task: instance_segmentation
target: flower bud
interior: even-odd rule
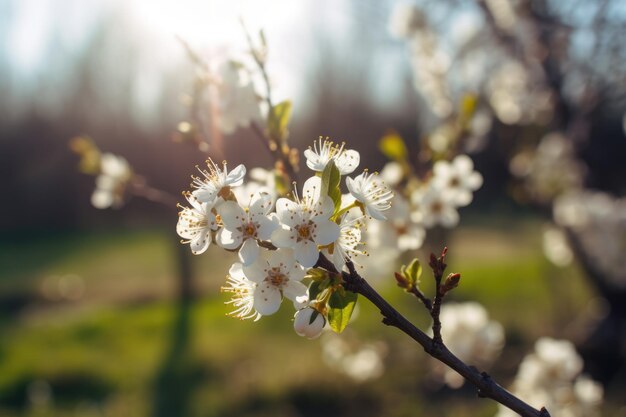
[[[319,337],[326,323],[324,316],[312,308],[308,307],[296,312],[294,320],[294,331],[300,336],[312,339]]]

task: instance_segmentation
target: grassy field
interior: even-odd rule
[[[296,337],[289,322],[292,314],[286,306],[277,314],[255,323],[228,318],[225,294],[218,293],[230,261],[217,249],[192,260],[197,301],[183,305],[176,301],[177,276],[176,237],[157,231],[133,232],[61,236],[0,245],[0,416],[192,416],[431,416],[492,416],[497,408],[490,401],[477,399],[470,388],[454,391],[434,385],[427,356],[405,336],[380,324],[377,311],[361,301],[358,318],[345,336],[366,341],[383,339],[386,345],[385,372],[381,378],[358,384],[324,364],[319,342]],[[513,230],[462,227],[450,241],[450,271],[462,272],[462,284],[452,297],[457,300],[477,300],[487,306],[491,315],[507,328],[508,346],[493,373],[508,383],[521,357],[539,335],[574,337],[575,324],[593,296],[573,267],[563,270],[550,266],[540,253],[539,225],[530,223]],[[429,321],[416,302],[395,287],[391,280],[375,284],[406,315],[425,329]],[[558,305],[550,295],[559,292]]]

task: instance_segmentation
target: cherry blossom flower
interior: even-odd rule
[[[361,218],[353,219],[349,215],[344,215],[339,223],[340,233],[338,239],[328,248],[324,249],[325,254],[327,254],[337,269],[340,271],[344,268],[346,261],[360,255],[366,255],[366,253],[362,248],[363,244],[361,240],[362,236],[361,229],[362,225]]]
[[[303,197],[300,201],[297,197],[295,202],[285,198],[278,199],[276,205],[276,212],[281,225],[272,235],[271,240],[274,245],[280,248],[293,248],[295,257],[303,267],[312,267],[317,261],[319,256],[318,245],[322,246],[327,245],[337,240],[340,235],[340,229],[337,224],[329,220],[334,211],[334,205],[330,198],[320,195],[321,181],[320,177],[311,177],[305,183],[303,189]]]
[[[197,177],[192,177],[193,181],[192,186],[197,189],[192,193],[201,203],[209,202],[213,202],[218,196],[227,197],[230,192],[230,187],[240,186],[246,173],[245,165],[241,164],[236,167],[232,171],[228,172],[226,162],[223,163],[223,170],[209,158],[207,164],[208,170],[198,170],[202,174],[203,178]]]
[[[486,309],[477,302],[466,302],[464,303],[447,303],[442,306],[440,317],[442,324],[441,334],[445,344],[453,353],[466,363],[475,363],[483,367],[488,367],[499,355],[504,344],[504,330],[501,324],[489,319]],[[441,365],[438,361],[436,365],[443,373],[445,382],[454,389],[463,385],[464,379],[454,371]]]
[[[294,318],[294,331],[300,336],[310,339],[314,339],[320,336],[326,323],[324,316],[316,310],[310,307],[309,307],[296,311]]]
[[[279,309],[283,296],[293,301],[296,308],[301,307],[307,298],[307,287],[300,282],[305,276],[305,269],[295,261],[293,250],[288,249],[279,249],[270,254],[268,258],[260,257],[250,266],[243,266],[243,273],[247,279],[257,284],[253,294],[253,308],[262,315],[272,315]]]
[[[323,335],[321,340],[322,346],[322,357],[324,361],[331,369],[344,374],[356,382],[359,383],[378,378],[383,374],[385,369],[384,362],[384,358],[388,351],[388,347],[383,341],[371,342],[362,342],[347,334],[337,335],[330,332]]]
[[[217,224],[215,216],[212,211],[215,203],[202,203],[198,201],[196,197],[188,192],[185,196],[191,207],[178,206],[182,209],[179,213],[179,218],[176,229],[179,236],[186,240],[181,243],[189,243],[192,253],[196,255],[203,253],[210,246],[211,240],[211,231],[217,230]]]
[[[132,171],[126,159],[120,156],[109,153],[103,153],[100,159],[100,173],[96,179],[96,188],[91,197],[91,202],[94,207],[101,209],[112,207],[116,208],[122,205],[126,186],[132,177]]]
[[[601,385],[585,376],[580,374],[583,368],[583,360],[577,353],[572,343],[566,340],[557,340],[549,338],[540,338],[535,344],[535,351],[524,358],[513,383],[512,392],[526,402],[536,407],[544,406],[551,411],[555,417],[596,417],[600,415],[599,408],[602,401],[603,393]],[[497,417],[511,417],[518,414],[500,405]]]
[[[231,201],[225,202],[219,206],[217,210],[220,215],[223,224],[223,228],[217,233],[217,243],[222,247],[229,250],[239,248],[239,259],[244,266],[248,266],[259,257],[260,249],[257,240],[265,241],[269,239],[272,233],[278,226],[278,221],[275,216],[268,216],[272,207],[271,197],[266,194],[257,194],[251,205],[245,209],[241,207],[238,203]]]
[[[308,167],[312,170],[318,172],[322,172],[330,160],[333,160],[341,175],[346,175],[351,173],[358,167],[360,160],[360,155],[357,151],[344,149],[344,144],[338,145],[327,139],[322,140],[322,136],[314,144],[313,148],[309,147],[304,153]]]
[[[393,197],[393,193],[387,187],[384,182],[377,178],[377,173],[370,174],[365,171],[353,179],[347,176],[346,183],[348,189],[354,198],[364,206],[365,214],[377,220],[386,220],[386,217],[381,212],[388,210],[391,206],[390,202]]]
[[[218,70],[219,81],[217,87],[219,118],[219,129],[226,134],[231,134],[239,127],[247,127],[252,122],[261,118],[261,114],[259,104],[259,100],[252,83],[248,80],[243,79],[239,65],[231,61],[222,64]]]
[[[472,193],[482,186],[483,180],[482,175],[473,169],[474,168],[472,160],[466,155],[459,155],[451,162],[441,160],[436,162],[433,168],[434,176],[432,180],[432,184],[446,194],[448,199],[457,206],[467,206],[473,199]]]
[[[256,321],[263,316],[254,309],[254,294],[257,284],[247,279],[244,274],[241,263],[236,263],[231,266],[227,280],[226,285],[222,287],[220,291],[233,294],[231,299],[225,303],[230,304],[236,309],[228,315],[242,320],[252,318]]]
[[[411,219],[415,222],[423,224],[425,227],[430,228],[438,224],[448,228],[454,227],[459,221],[459,215],[455,205],[451,199],[450,195],[443,192],[437,187],[433,187],[431,183],[430,185],[413,193],[411,199],[416,208],[411,214]]]

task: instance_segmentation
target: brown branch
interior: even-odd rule
[[[433,340],[425,333],[412,324],[394,308],[357,273],[352,262],[348,260],[347,265],[349,272],[342,272],[345,289],[362,295],[378,308],[383,318],[382,322],[387,325],[395,327],[406,334],[423,347],[426,353],[445,364],[457,372],[476,387],[479,397],[490,398],[519,414],[523,417],[551,417],[545,408],[537,410],[514,395],[495,382],[488,374],[466,364],[457,357],[442,344],[434,348]],[[316,266],[326,269],[331,272],[338,273],[337,269],[321,252]]]

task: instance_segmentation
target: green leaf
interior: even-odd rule
[[[471,119],[475,112],[478,103],[478,99],[476,95],[467,93],[461,98],[460,108],[460,112],[461,118],[467,120]]]
[[[402,266],[401,271],[402,275],[405,277],[408,282],[407,290],[418,286],[422,272],[422,268],[421,264],[417,258],[414,258],[408,266]]]
[[[334,204],[335,208],[335,212],[338,210],[341,204],[341,196],[342,196],[340,188],[341,176],[339,169],[336,166],[333,160],[330,160],[326,166],[322,173],[322,182],[321,195],[326,195],[330,197]]]
[[[408,156],[408,152],[404,141],[400,135],[396,131],[391,131],[381,138],[379,142],[379,148],[381,152],[391,160],[400,161],[405,161]]]
[[[292,109],[292,105],[291,101],[287,100],[273,106],[270,110],[268,116],[268,129],[270,137],[273,140],[277,143],[282,143],[286,141],[288,131],[287,128],[291,115]]]
[[[334,291],[329,300],[328,307],[328,321],[331,329],[337,333],[341,333],[347,325],[354,310],[358,296],[357,294],[349,291],[343,291]]]

